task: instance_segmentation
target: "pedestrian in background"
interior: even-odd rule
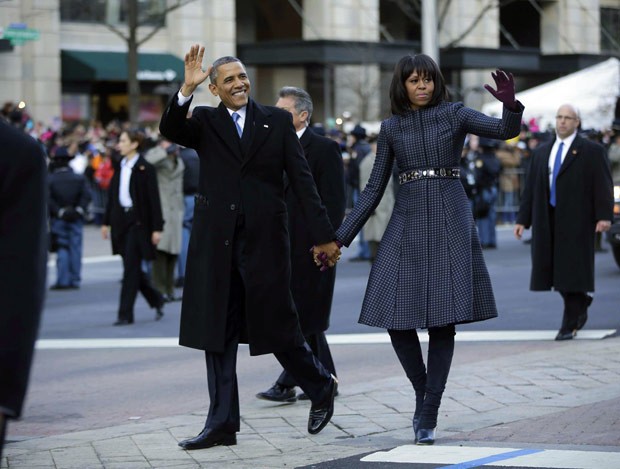
[[[386,328],[390,335],[394,349],[415,391],[416,401],[413,425],[416,444],[434,444],[439,407],[447,380],[454,350],[455,325],[489,319],[498,316],[494,297],[469,203],[459,177],[459,165],[466,135],[470,133],[497,139],[509,139],[519,134],[523,107],[515,98],[513,77],[499,70],[493,76],[498,90],[485,85],[486,89],[504,104],[502,119],[491,118],[459,103],[451,103],[443,77],[436,63],[426,54],[402,57],[396,66],[390,88],[392,117],[382,122],[378,142],[376,159],[369,181],[355,206],[336,233],[338,243],[349,245],[378,204],[392,175],[394,160],[399,164],[401,184],[392,215],[371,270],[359,322],[370,326]],[[417,329],[428,329],[430,338],[426,366],[422,354]]]
[[[501,170],[501,164],[495,153],[499,142],[497,140],[484,137],[478,137],[478,152],[475,162],[476,195],[474,199],[474,208],[476,217],[476,224],[482,249],[495,249],[497,246],[496,225],[497,219],[496,204],[498,196],[498,180]]]
[[[391,178],[387,185],[380,202],[370,216],[362,229],[364,239],[368,242],[370,255],[370,261],[374,262],[384,233],[386,229],[394,207],[395,193],[393,186],[393,178]],[[377,145],[376,136],[370,140],[371,150],[369,154],[364,158],[359,167],[360,181],[360,187],[362,191],[368,183],[376,158]]]
[[[164,296],[153,287],[150,278],[142,269],[142,261],[155,259],[155,248],[160,241],[164,223],[163,219],[155,168],[139,153],[145,137],[140,130],[131,129],[122,132],[119,139],[118,148],[122,159],[111,180],[108,197],[108,204],[101,229],[102,236],[105,240],[111,235],[113,254],[120,254],[123,260],[123,276],[117,320],[115,326],[129,325],[134,323],[134,306],[138,290],[142,293],[151,308],[156,310],[155,321],[163,318]]]
[[[556,135],[554,140],[540,145],[533,152],[514,232],[517,239],[521,239],[525,229],[532,228],[532,240],[531,247],[532,267],[530,291],[548,291],[553,288],[561,294],[564,304],[563,319],[555,340],[571,340],[585,324],[588,317],[587,311],[593,297],[587,294],[594,291],[594,258],[595,234],[609,230],[613,216],[613,187],[609,165],[604,148],[599,144],[578,135],[580,119],[577,109],[568,103],[559,107],[556,116]]]
[[[196,437],[181,441],[178,446],[190,450],[236,444],[236,435],[240,428],[240,417],[236,370],[237,349],[240,342],[248,342],[251,355],[272,353],[312,400],[308,422],[308,432],[315,435],[326,426],[333,414],[337,381],[315,357],[303,336],[290,291],[290,244],[284,195],[284,172],[303,209],[314,244],[323,244],[326,258],[336,257],[340,249],[324,245],[334,237],[334,232],[318,194],[289,112],[270,106],[262,106],[250,98],[251,84],[244,65],[235,57],[220,57],[205,72],[202,68],[204,46],[193,45],[185,56],[185,73],[183,85],[164,111],[160,125],[160,133],[175,143],[196,149],[200,158],[199,194],[196,199],[195,219],[190,240],[181,316],[180,344],[205,351],[210,407],[204,427]],[[197,106],[187,118],[194,91],[209,77],[209,91],[222,100],[218,107]]]
[[[323,272],[318,270],[308,252],[309,247],[313,245],[313,239],[308,228],[310,225],[294,192],[287,179],[285,183],[285,195],[288,217],[288,228],[291,246],[291,291],[298,314],[302,331],[315,356],[333,376],[337,376],[333,359],[324,333],[329,327],[331,309],[336,273],[336,268]],[[313,109],[313,104],[310,96],[304,89],[293,87],[285,87],[280,90],[276,107],[292,113],[294,127],[301,144],[320,197],[334,229],[338,228],[343,220],[346,202],[344,174],[344,168],[339,145],[331,139],[317,135],[309,125]],[[297,398],[308,399],[304,392],[296,396],[295,388],[298,384],[288,370],[283,370],[273,386],[266,391],[257,394],[258,398],[279,402],[295,402]]]
[[[18,419],[21,415],[29,379],[34,347],[43,306],[45,291],[48,238],[47,233],[47,179],[46,156],[37,141],[0,117],[0,384],[0,462],[6,433],[7,419]]]
[[[53,152],[49,168],[50,172],[48,180],[48,204],[50,219],[51,250],[56,252],[56,265],[57,275],[55,284],[51,286],[52,290],[80,289],[81,277],[84,223],[91,198],[91,193],[86,177],[82,174],[76,174],[69,165],[72,158],[66,147],[59,147]]]
[[[163,139],[159,144],[148,151],[145,155],[145,159],[155,167],[164,223],[164,227],[159,241],[156,247],[155,258],[152,264],[152,278],[154,286],[163,296],[166,301],[173,301],[177,300],[174,292],[175,270],[178,256],[181,250],[184,211],[183,188],[184,163],[179,154],[179,146]]]
[[[195,197],[198,192],[199,182],[200,161],[197,152],[193,148],[181,147],[180,152],[180,156],[183,161],[185,167],[183,177],[184,211],[182,233],[182,239],[181,250],[178,258],[176,287],[184,287],[184,282],[189,241],[193,223],[195,202]]]
[[[364,159],[371,151],[370,145],[367,141],[367,134],[365,128],[358,124],[351,130],[350,134],[352,141],[350,145],[349,158],[347,172],[347,180],[352,189],[352,204],[353,208],[357,204],[361,190],[360,179],[360,166]],[[371,259],[371,255],[369,245],[364,237],[364,233],[360,232],[358,239],[358,252],[357,256],[350,258],[349,261],[367,261]]]

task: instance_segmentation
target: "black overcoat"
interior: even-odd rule
[[[554,290],[572,292],[594,292],[594,253],[595,227],[598,220],[613,220],[613,186],[608,162],[602,146],[577,135],[568,151],[556,180],[556,209],[552,228],[549,207],[549,157],[554,141],[542,144],[534,151],[527,177],[517,222],[527,228],[532,227],[532,242],[531,247],[532,265],[530,289],[534,291]],[[555,235],[552,243],[551,227]]]
[[[173,142],[196,149],[200,158],[199,192],[205,201],[197,200],[189,246],[181,318],[180,345],[221,353],[224,347],[235,228],[239,212],[244,214],[246,239],[245,330],[248,334],[240,339],[249,343],[251,355],[285,351],[304,342],[290,290],[290,246],[286,206],[284,198],[284,172],[308,219],[307,229],[312,235],[312,244],[321,244],[334,239],[334,232],[318,194],[289,112],[273,107],[261,105],[250,100],[248,104],[243,139],[239,140],[232,118],[223,104],[216,107],[198,106],[193,109],[191,118],[186,118],[191,101],[179,106],[175,95],[164,112],[160,125],[160,132]]]
[[[291,291],[298,311],[301,327],[304,334],[311,334],[328,330],[336,273],[335,268],[322,272],[317,268],[309,254],[309,249],[313,244],[313,239],[307,228],[308,223],[293,191],[287,184],[285,194],[289,220],[289,228],[291,240]],[[323,204],[326,209],[333,228],[337,229],[343,221],[346,202],[343,160],[338,143],[328,138],[316,134],[308,127],[300,139],[307,160]]]
[[[139,234],[139,244],[140,254],[143,259],[150,260],[155,258],[155,247],[152,243],[151,239],[153,231],[162,231],[164,224],[155,168],[140,155],[132,170],[129,188],[136,219],[136,229]],[[123,234],[124,219],[123,210],[119,200],[120,172],[120,164],[115,170],[108,191],[108,202],[102,224],[111,226],[111,233],[112,249],[114,254],[122,254],[121,238]]]
[[[0,119],[0,405],[10,417],[18,418],[22,410],[44,298],[47,256],[47,179],[47,171],[44,152],[38,143],[29,136],[10,126]]]

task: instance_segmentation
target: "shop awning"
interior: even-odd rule
[[[126,81],[128,77],[127,68],[127,53],[117,52],[110,52],[63,50],[61,54],[62,80],[74,82],[87,81]],[[140,53],[138,59],[138,78],[142,81],[182,81],[184,72],[184,61],[171,54]]]

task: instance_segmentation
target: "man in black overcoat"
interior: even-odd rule
[[[560,293],[564,301],[563,321],[555,340],[571,340],[587,321],[587,310],[593,299],[586,292],[594,292],[594,255],[595,233],[607,231],[613,218],[613,188],[609,164],[602,146],[578,135],[577,131],[580,124],[579,114],[574,106],[565,104],[558,109],[556,117],[556,140],[540,145],[534,150],[523,193],[522,200],[514,231],[516,238],[520,239],[525,229],[532,227],[532,271],[530,289],[534,291],[544,291],[552,288]]]
[[[236,370],[236,353],[239,342],[248,342],[251,355],[274,353],[279,362],[291,373],[312,401],[307,430],[313,434],[321,431],[331,418],[337,382],[313,355],[303,336],[290,291],[290,251],[283,177],[285,172],[309,222],[307,227],[318,250],[334,238],[334,232],[320,199],[294,128],[290,113],[274,107],[263,106],[250,99],[250,82],[244,66],[236,57],[223,57],[217,60],[206,71],[202,70],[204,48],[194,44],[186,55],[184,84],[165,109],[159,131],[171,141],[196,150],[200,158],[200,179],[189,249],[181,316],[180,345],[205,350],[209,388],[210,406],[205,426],[198,436],[178,443],[184,450],[235,444],[240,422]],[[222,101],[218,107],[198,106],[187,116],[194,90],[209,77],[209,90]],[[338,256],[337,248],[326,254],[330,260]]]
[[[315,355],[331,374],[336,376],[335,366],[324,332],[328,329],[336,274],[335,268],[325,272],[320,272],[307,252],[314,242],[307,228],[308,224],[298,201],[291,187],[285,181],[285,193],[291,242],[291,290],[298,313],[303,334]],[[333,228],[337,229],[343,221],[346,203],[346,197],[343,161],[339,145],[334,141],[314,133],[309,126],[313,105],[310,95],[304,89],[293,87],[285,87],[280,90],[276,107],[286,110],[292,114],[294,127],[299,138],[323,204],[327,210]],[[258,398],[279,402],[294,402],[297,398],[295,390],[296,383],[291,374],[284,370],[270,389],[257,394]],[[302,393],[299,398],[307,397]]]
[[[0,456],[1,460],[7,418],[20,418],[25,396],[44,297],[47,259],[47,171],[45,155],[40,145],[33,139],[0,118],[0,420]]]

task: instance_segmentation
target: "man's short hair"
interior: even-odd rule
[[[243,63],[238,58],[231,56],[225,56],[217,59],[213,62],[211,71],[209,75],[210,82],[215,85],[218,74],[218,68],[222,65],[235,62],[239,62],[243,67]]]
[[[295,109],[298,115],[299,114],[304,111],[308,111],[308,117],[307,119],[309,123],[313,110],[313,103],[311,98],[308,92],[301,88],[289,86],[284,86],[279,92],[279,97],[281,98],[292,97],[295,102]]]

